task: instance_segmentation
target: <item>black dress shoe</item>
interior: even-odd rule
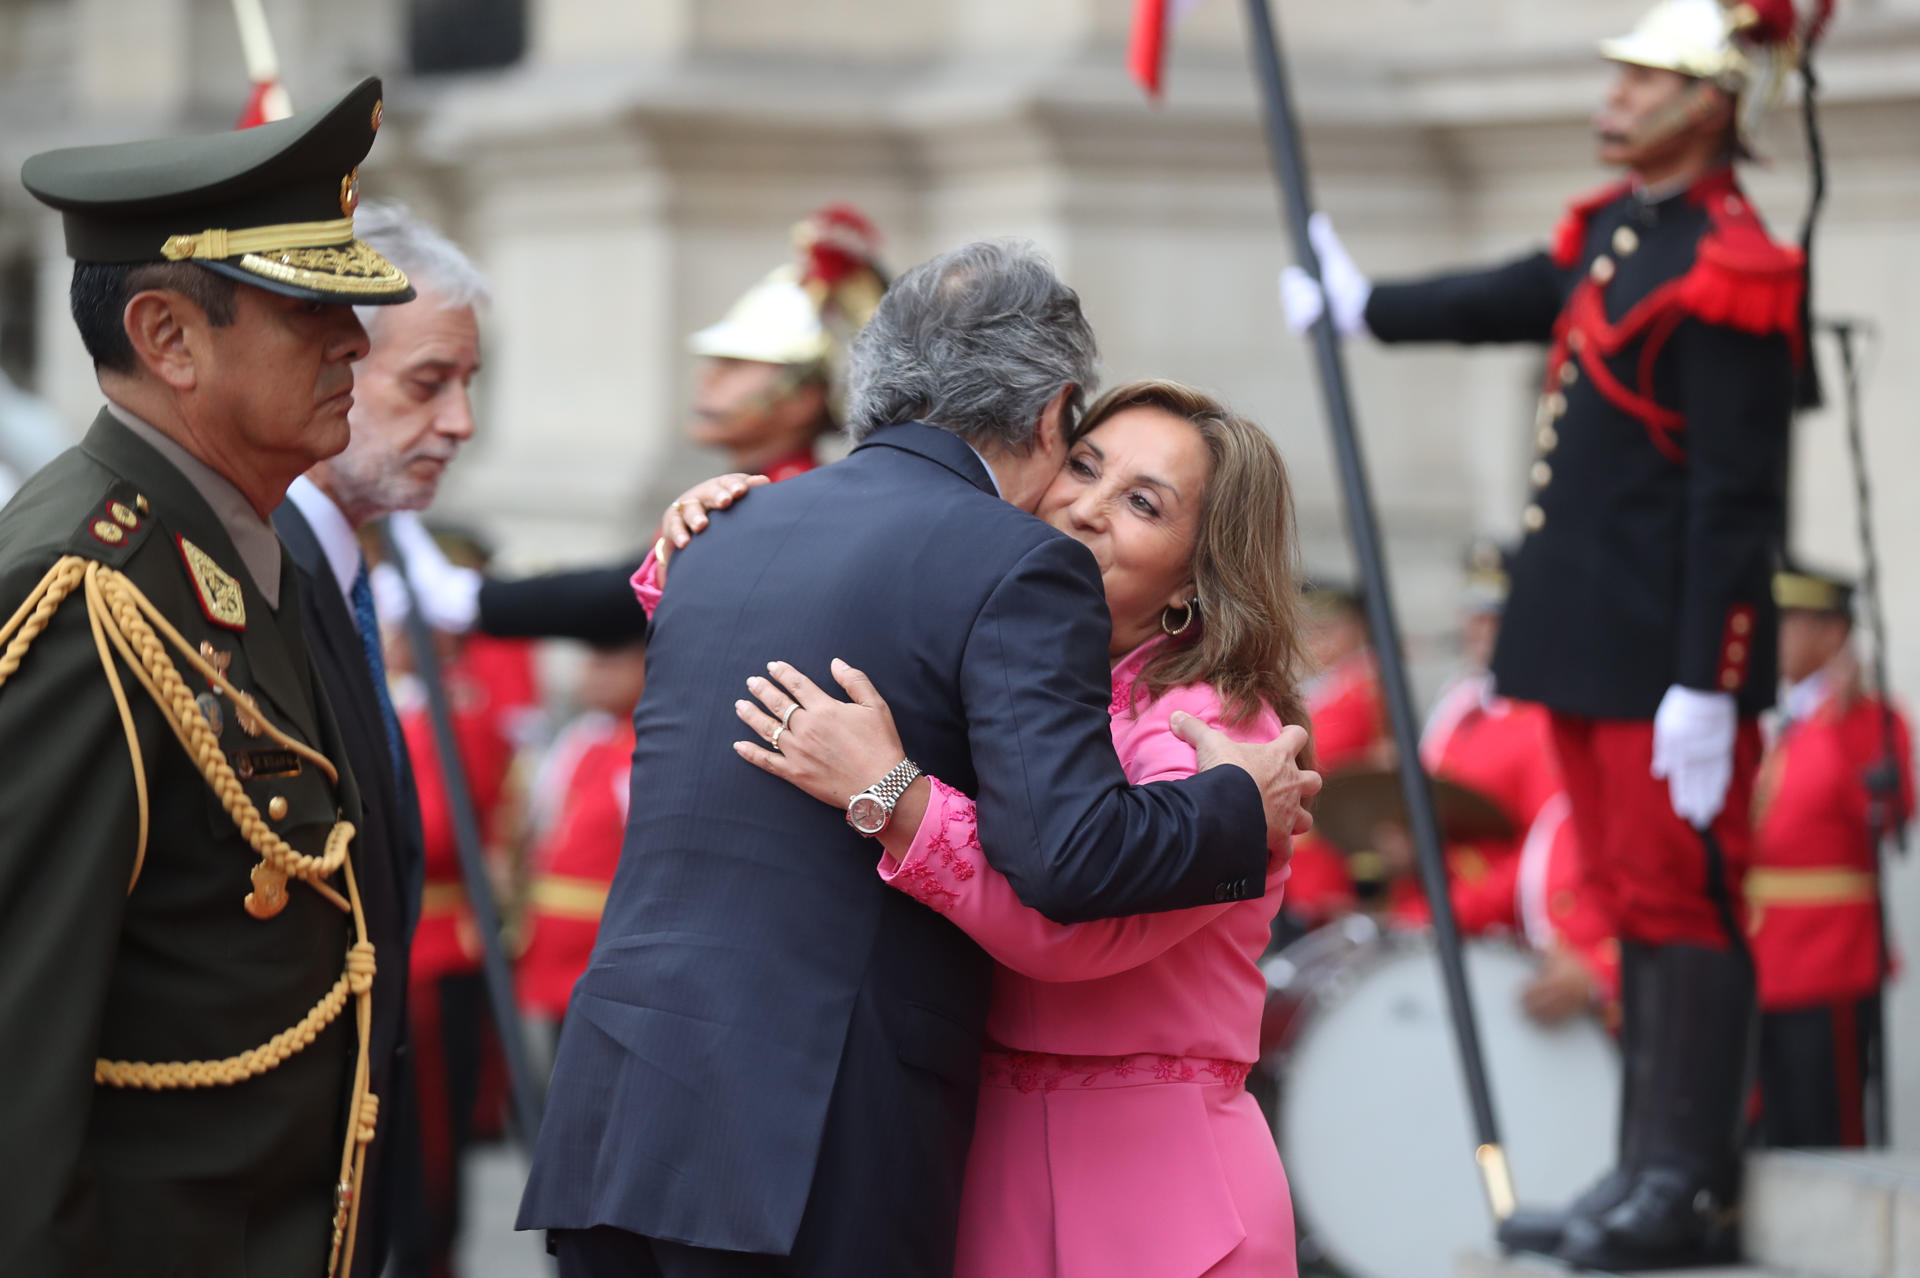
[[[1652,1167],[1635,1176],[1631,1189],[1619,1204],[1599,1216],[1571,1221],[1553,1257],[1573,1267],[1615,1273],[1738,1263],[1739,1252],[1736,1214],[1696,1177],[1676,1168]]]
[[[1520,1207],[1498,1226],[1497,1235],[1498,1242],[1507,1250],[1553,1255],[1573,1221],[1596,1219],[1623,1201],[1633,1184],[1633,1174],[1622,1168],[1614,1168],[1567,1205],[1556,1209]]]

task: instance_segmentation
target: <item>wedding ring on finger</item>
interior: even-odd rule
[[[786,729],[790,724],[791,719],[802,707],[796,702],[792,704],[782,713],[780,726],[782,730]]]
[[[786,729],[786,725],[783,722],[775,727],[769,738],[769,746],[777,752],[779,749],[779,742]]]

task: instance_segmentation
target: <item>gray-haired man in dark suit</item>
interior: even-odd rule
[[[1107,604],[1093,556],[1028,513],[1059,470],[1075,406],[1094,381],[1095,343],[1075,295],[1029,247],[975,243],[919,266],[897,280],[854,348],[850,429],[860,446],[847,460],[754,493],[679,553],[649,641],[649,686],[636,714],[635,805],[592,962],[571,1001],[520,1227],[550,1229],[565,1278],[619,1274],[945,1275],[951,1271],[961,1177],[971,1130],[991,962],[959,929],[876,879],[873,848],[844,816],[738,759],[733,704],[748,677],[777,657],[824,681],[831,658],[844,657],[884,686],[912,762],[976,796],[985,853],[1029,904],[1064,922],[1215,903],[1262,892],[1269,826],[1290,831],[1300,820],[1299,729],[1266,746],[1241,747],[1216,734],[1199,745],[1200,775],[1182,782],[1129,787],[1110,744]]]

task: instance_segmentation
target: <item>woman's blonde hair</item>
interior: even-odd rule
[[[1145,665],[1137,683],[1152,697],[1174,687],[1203,682],[1215,688],[1232,719],[1242,721],[1268,706],[1287,724],[1309,727],[1296,676],[1304,665],[1295,515],[1287,469],[1276,444],[1257,426],[1199,389],[1168,380],[1140,380],[1117,386],[1092,403],[1072,433],[1075,441],[1123,409],[1153,407],[1193,425],[1207,446],[1211,463],[1191,561],[1196,598],[1190,624],[1167,640]]]

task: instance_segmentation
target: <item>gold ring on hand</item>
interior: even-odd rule
[[[779,742],[786,729],[785,724],[783,723],[776,726],[769,739],[769,746],[777,752],[779,748]]]

